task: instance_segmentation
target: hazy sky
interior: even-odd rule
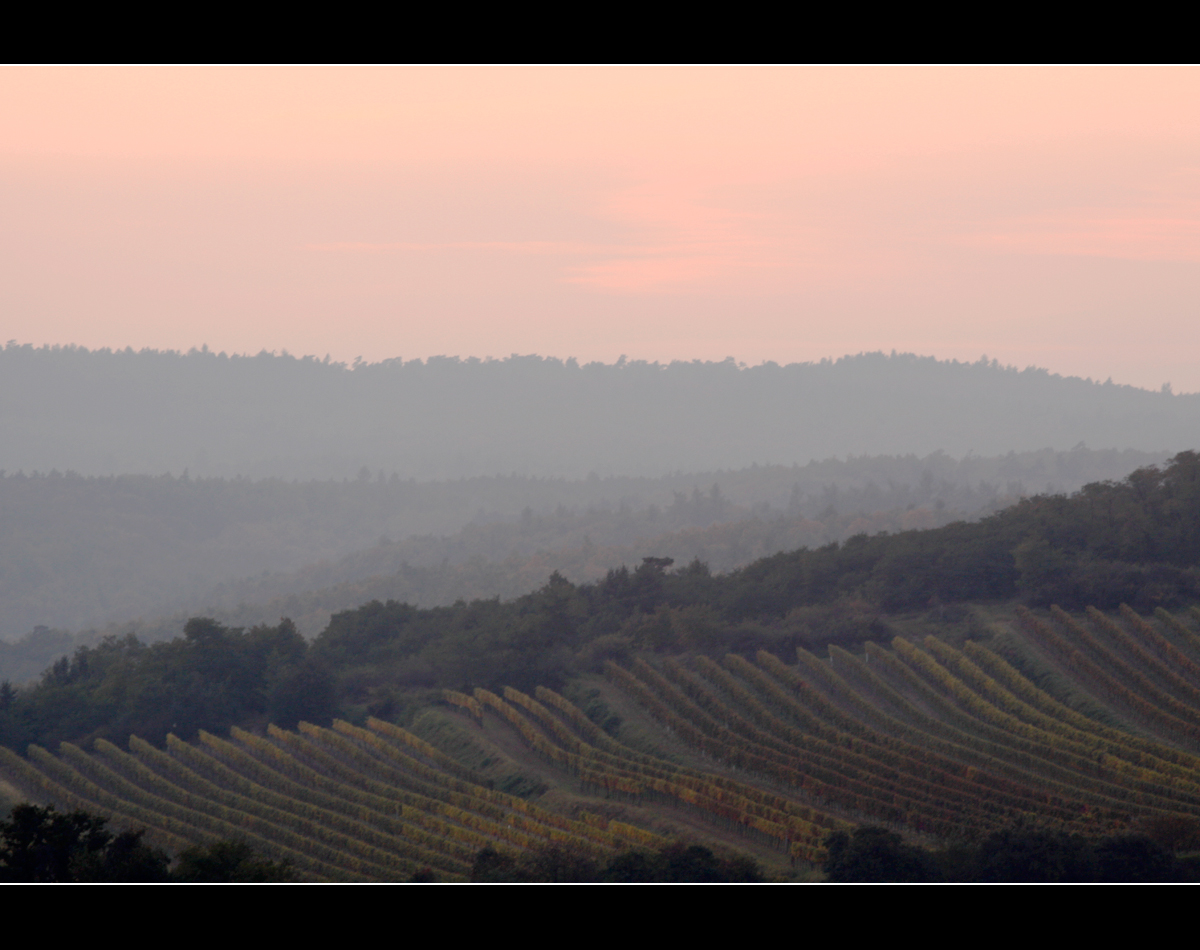
[[[880,348],[972,360],[985,353],[1007,363],[1179,391],[1200,391],[1200,68],[2,68],[0,80],[0,337],[21,342],[167,348],[331,354],[338,359],[529,353],[611,361],[616,358],[804,361]]]

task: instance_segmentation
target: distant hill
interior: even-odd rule
[[[352,365],[272,354],[243,357],[206,352],[93,351],[72,347],[40,348],[11,344],[0,351],[0,469],[109,475],[129,473],[315,479],[386,475],[429,480],[515,473],[538,477],[655,476],[862,455],[986,455],[1076,446],[1167,452],[1187,448],[1200,430],[1200,395],[1177,395],[1011,368],[983,360],[971,364],[907,355],[864,354],[821,363],[743,367],[733,362],[587,364],[530,356],[493,360],[437,358]]]
[[[1027,494],[1075,490],[1087,482],[1118,478],[1163,457],[1147,453],[1079,450],[956,460],[945,455],[881,457],[650,478],[543,479],[513,476],[434,482],[371,479],[315,482],[260,481],[138,476],[14,475],[0,476],[0,640],[21,638],[39,626],[73,631],[188,611],[228,615],[245,603],[272,612],[278,599],[340,587],[332,601],[322,594],[319,609],[288,607],[309,636],[322,628],[321,611],[356,606],[352,587],[374,578],[392,578],[379,592],[426,606],[472,597],[513,596],[533,590],[556,568],[577,581],[594,580],[609,568],[652,554],[709,560],[714,570],[730,569],[779,550],[840,540],[860,531],[894,530],[982,516]]]

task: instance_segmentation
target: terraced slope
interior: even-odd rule
[[[1165,814],[1200,816],[1200,639],[1189,624],[1162,611],[1151,621],[1124,607],[1119,621],[1091,609],[1083,620],[1054,609],[1046,620],[1022,609],[1004,644],[1010,658],[1027,668],[1044,668],[1103,717],[1085,715],[1045,691],[997,651],[970,640],[958,649],[932,636],[917,644],[897,636],[888,647],[869,643],[861,657],[832,646],[826,660],[800,650],[794,667],[763,651],[752,660],[731,654],[719,663],[705,657],[608,665],[608,677],[661,724],[701,753],[776,786],[802,791],[814,807],[859,820],[890,823],[944,838],[974,834],[1025,819],[1095,835],[1123,828],[1137,817]]]
[[[404,880],[421,870],[443,880],[464,880],[476,852],[489,845],[516,850],[558,845],[599,855],[638,846],[663,846],[666,840],[638,828],[588,815],[589,820],[572,819],[468,780],[462,767],[412,733],[373,719],[365,730],[340,721],[331,730],[305,724],[295,734],[271,727],[266,738],[235,729],[229,740],[203,733],[199,746],[171,739],[162,751],[134,737],[128,753],[100,739],[91,754],[64,743],[58,756],[31,745],[27,760],[0,748],[0,766],[8,779],[37,798],[110,816],[120,824],[147,828],[152,840],[175,849],[225,838],[244,840],[275,860],[287,860],[313,880]]]
[[[1091,610],[1075,617],[1055,608],[1041,616],[1018,608],[1006,630],[984,642],[897,638],[854,655],[832,646],[826,659],[800,650],[793,665],[774,655],[649,657],[607,666],[608,690],[640,715],[658,744],[620,741],[550,689],[444,692],[450,716],[485,746],[504,739],[570,794],[571,807],[549,795],[542,804],[496,790],[446,752],[398,726],[372,719],[362,728],[337,720],[331,730],[303,723],[297,733],[270,727],[264,737],[235,728],[227,739],[203,733],[195,746],[171,737],[163,750],[131,737],[128,753],[100,739],[91,753],[65,743],[56,755],[32,745],[25,759],[0,748],[0,775],[36,798],[107,815],[174,849],[228,837],[244,840],[272,858],[285,859],[313,880],[404,880],[421,871],[443,880],[465,880],[475,853],[488,845],[517,851],[555,845],[601,857],[614,851],[667,844],[655,815],[680,814],[692,825],[798,862],[820,862],[828,833],[858,823],[884,823],[938,840],[972,837],[1022,821],[1096,836],[1120,830],[1137,821],[1166,815],[1200,820],[1200,614],[1140,616],[1126,607],[1114,616]]]

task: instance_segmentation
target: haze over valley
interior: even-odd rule
[[[985,516],[1028,495],[1070,492],[1164,460],[1200,427],[1200,399],[1005,369],[987,361],[963,366],[907,356],[865,356],[810,366],[742,368],[727,363],[572,367],[555,360],[461,361],[346,367],[282,357],[232,358],[202,353],[114,353],[8,347],[2,354],[8,391],[0,416],[7,468],[0,479],[0,636],[15,643],[3,676],[31,677],[77,644],[129,629],[150,641],[177,636],[187,616],[204,613],[243,627],[291,616],[305,636],[317,636],[333,613],[372,599],[398,599],[427,607],[532,592],[555,570],[576,582],[595,582],[611,569],[657,555],[726,572],[778,551],[842,541],[855,534],[925,528]],[[49,404],[18,400],[35,378],[57,395]],[[416,479],[413,472],[438,459],[443,480]],[[26,472],[17,461],[40,457],[63,466]],[[1021,451],[997,452],[1036,419]],[[729,468],[667,468],[681,459],[728,464]],[[925,453],[887,454],[901,445],[918,445]],[[317,458],[329,469],[313,479]]]
[[[1194,882],[1200,880],[1200,183],[1200,69],[1193,67],[0,67],[0,774],[0,882]]]

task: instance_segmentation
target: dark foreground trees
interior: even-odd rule
[[[933,855],[928,851],[905,844],[900,835],[878,827],[864,827],[856,830],[852,836],[843,831],[830,835],[826,840],[828,855],[824,868],[831,883],[914,883],[937,881],[942,876]]]
[[[654,852],[639,850],[621,852],[602,864],[592,856],[555,845],[531,851],[518,856],[489,847],[478,852],[472,869],[471,880],[478,883],[757,883],[763,880],[755,860],[742,856],[722,858],[704,846],[675,844]]]
[[[1145,834],[1123,834],[1094,839],[1043,829],[1007,829],[992,834],[977,844],[956,846],[939,851],[929,851],[905,844],[899,835],[878,827],[861,827],[851,835],[841,831],[826,839],[829,856],[824,866],[831,883],[909,883],[960,882],[1001,883],[1150,883],[1194,880],[1195,871],[1190,862],[1179,860],[1170,849]]]
[[[114,835],[106,829],[107,819],[79,811],[60,813],[53,808],[21,803],[13,808],[9,817],[0,823],[0,881],[57,883],[74,882],[155,882],[168,880],[169,857],[164,853],[141,842],[143,832],[124,832]]]
[[[185,883],[279,883],[295,880],[291,868],[286,862],[279,863],[261,859],[246,843],[230,841],[218,841],[208,846],[190,848],[180,854],[178,864],[170,876],[173,881]]]
[[[174,870],[169,869],[171,858],[167,853],[142,842],[144,831],[127,831],[115,834],[107,829],[107,819],[80,810],[61,814],[52,806],[43,807],[25,803],[14,806],[8,818],[0,821],[0,883],[235,883],[281,882],[293,880],[290,866],[260,859],[249,846],[239,842],[223,841],[183,851]]]

